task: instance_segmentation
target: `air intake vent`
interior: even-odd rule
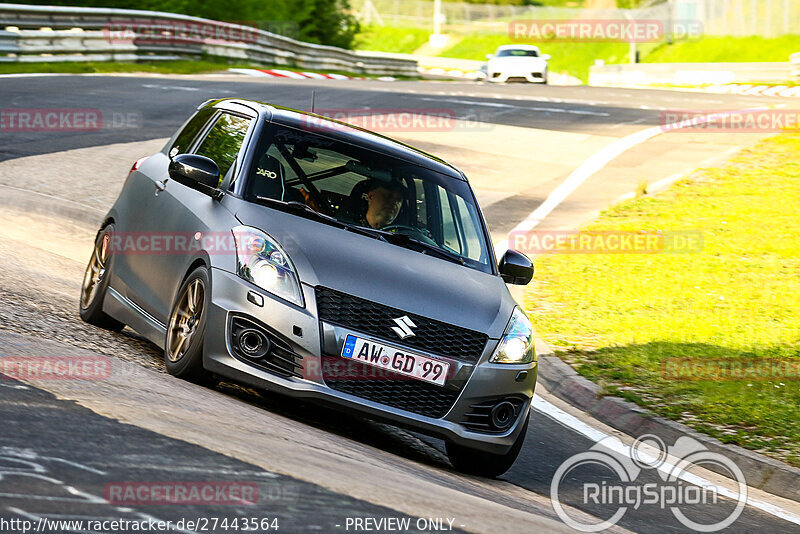
[[[525,399],[521,397],[506,397],[490,399],[470,405],[470,409],[464,416],[463,425],[471,430],[489,433],[501,433],[506,431],[513,426],[519,415]]]
[[[232,316],[229,330],[230,344],[234,356],[243,361],[272,373],[286,377],[292,376],[302,378],[300,373],[302,356],[292,351],[289,344],[271,333],[262,325],[252,320],[237,316]]]

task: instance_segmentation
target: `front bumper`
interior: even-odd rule
[[[346,333],[352,333],[368,338],[373,336],[318,320],[315,292],[313,287],[301,284],[306,307],[301,308],[275,297],[233,274],[212,268],[212,292],[204,350],[204,365],[207,370],[249,385],[289,396],[330,404],[469,447],[497,454],[505,453],[514,443],[528,414],[537,376],[537,363],[517,365],[495,364],[487,362],[498,341],[489,339],[476,365],[433,354],[428,355],[449,362],[455,370],[445,387],[454,393],[455,401],[442,417],[427,416],[332,388],[326,382],[327,365],[332,361],[348,361],[339,357]],[[261,323],[276,337],[300,357],[302,377],[284,376],[268,371],[234,355],[229,338],[230,319],[234,316],[245,317]],[[516,398],[521,402],[516,419],[508,430],[501,432],[474,431],[464,424],[475,405],[502,398]],[[259,306],[247,299],[248,292],[254,292],[263,297],[263,305]]]
[[[531,83],[542,83],[545,78],[545,70],[538,71],[536,70],[505,70],[501,71],[489,71],[488,74],[487,80],[493,82],[504,83],[514,79],[523,79]]]

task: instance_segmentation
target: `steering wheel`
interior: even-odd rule
[[[438,245],[433,239],[429,231],[415,226],[402,224],[390,224],[379,229],[386,231],[407,231],[405,233],[413,234],[420,237],[424,241],[433,245]]]

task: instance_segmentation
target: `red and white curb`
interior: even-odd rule
[[[470,79],[477,79],[479,75],[476,71],[470,71],[458,69],[448,69],[440,67],[427,67],[421,66],[417,69],[420,74],[426,74],[447,76]]]
[[[705,88],[706,92],[722,94],[735,94],[746,95],[769,96],[792,97],[800,97],[800,86],[774,85],[732,84],[720,84],[710,86]]]
[[[313,72],[299,71],[294,71],[279,69],[269,69],[265,70],[259,69],[246,69],[232,68],[227,71],[252,76],[275,78],[306,79],[327,79],[336,80],[359,79],[365,79],[338,74],[326,74]]]

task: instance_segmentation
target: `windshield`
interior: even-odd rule
[[[309,131],[268,124],[257,145],[253,166],[249,171],[245,195],[246,200],[275,206],[275,201],[299,202],[342,223],[404,236],[389,241],[400,246],[430,252],[443,251],[442,257],[453,257],[460,263],[492,274],[489,251],[473,193],[466,182],[362,147],[334,140]]]
[[[512,56],[523,57],[538,57],[539,55],[536,50],[514,49],[504,49],[506,50],[501,50],[495,55],[498,57],[508,57]]]

